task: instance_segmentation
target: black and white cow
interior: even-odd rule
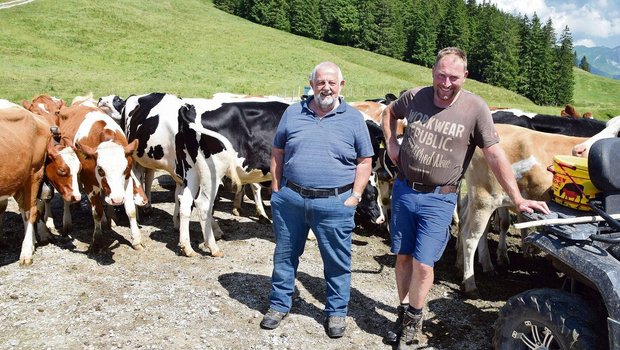
[[[565,117],[550,115],[530,113],[514,109],[492,111],[492,116],[495,124],[509,124],[524,127],[529,129],[547,133],[560,134],[568,136],[585,137],[589,137],[601,131],[605,128],[605,123],[598,120],[585,118]]]
[[[211,209],[218,188],[224,175],[231,177],[235,183],[239,183],[236,165],[236,155],[230,141],[218,133],[208,130],[181,117],[181,110],[195,110],[194,106],[187,105],[183,100],[174,95],[161,93],[154,93],[145,95],[128,97],[120,111],[110,101],[121,101],[112,97],[99,100],[99,106],[110,115],[117,118],[129,141],[139,140],[139,146],[134,153],[135,165],[134,169],[136,176],[140,179],[146,176],[146,188],[150,191],[154,169],[164,170],[176,181],[174,224],[179,230],[179,245],[182,253],[188,257],[196,254],[190,244],[189,223],[193,204],[198,208],[205,245],[214,257],[224,255],[216,244]]]
[[[257,212],[262,221],[270,222],[262,204],[260,183],[271,180],[270,167],[270,157],[273,138],[282,114],[289,104],[280,98],[272,96],[264,97],[253,97],[229,94],[215,94],[213,99],[185,98],[180,100],[195,108],[178,110],[152,105],[159,103],[168,103],[162,94],[151,94],[143,97],[145,101],[137,105],[133,96],[124,101],[117,96],[102,97],[99,102],[99,107],[118,117],[119,122],[129,135],[133,134],[141,138],[141,145],[151,142],[151,146],[139,149],[137,153],[142,158],[144,153],[150,159],[139,163],[146,169],[136,170],[137,174],[145,173],[145,191],[150,198],[150,187],[153,177],[153,169],[162,169],[170,172],[170,165],[163,167],[157,165],[162,161],[153,158],[163,157],[171,143],[164,140],[160,143],[152,142],[156,137],[142,131],[141,136],[136,134],[137,127],[153,132],[154,127],[151,122],[141,127],[144,118],[140,119],[136,115],[144,114],[148,108],[148,115],[157,115],[161,124],[163,118],[175,119],[180,115],[187,120],[195,120],[188,113],[193,113],[200,118],[202,126],[206,129],[215,131],[229,140],[237,154],[237,174],[242,184],[250,184],[253,191]],[[371,182],[364,192],[357,211],[358,224],[371,229],[385,220],[379,204],[376,186]],[[243,191],[238,191],[235,197],[235,207],[239,208]],[[215,234],[222,234],[217,224],[213,223]],[[127,124],[126,117],[132,117],[133,123]],[[167,130],[163,134],[171,135],[172,130]]]

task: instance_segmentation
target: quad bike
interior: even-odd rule
[[[527,290],[510,298],[500,310],[498,318],[494,324],[493,345],[495,349],[620,349],[620,223],[617,219],[620,215],[620,138],[612,138],[597,141],[593,144],[588,159],[588,169],[591,181],[600,191],[588,204],[598,216],[562,206],[553,202],[548,203],[552,211],[551,215],[525,214],[526,220],[543,222],[548,221],[557,223],[587,221],[582,223],[544,225],[524,239],[525,251],[537,250],[547,257],[563,279],[558,289],[546,288]]]

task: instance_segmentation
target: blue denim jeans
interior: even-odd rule
[[[273,259],[274,265],[270,297],[270,308],[282,312],[288,312],[292,305],[292,297],[294,292],[299,258],[303,253],[310,227],[316,236],[320,253],[323,261],[324,275],[326,282],[326,293],[325,312],[326,316],[346,316],[350,297],[352,231],[354,227],[354,219],[355,207],[347,207],[343,203],[351,195],[351,190],[338,195],[326,198],[305,198],[287,187],[282,187],[279,191],[272,194],[271,201],[272,214],[276,243]]]

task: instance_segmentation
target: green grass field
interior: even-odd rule
[[[73,97],[91,92],[97,97],[112,94],[125,96],[157,91],[174,93],[186,97],[209,97],[218,92],[297,97],[302,94],[308,75],[316,63],[326,60],[335,61],[343,70],[346,82],[344,94],[349,102],[383,96],[388,92],[397,93],[409,87],[431,84],[431,74],[429,69],[353,48],[338,46],[293,35],[249,22],[215,9],[209,0],[174,0],[165,2],[141,0],[96,1],[74,0],[37,0],[28,4],[0,11],[0,97],[19,103],[41,93],[48,93],[70,102]],[[592,111],[597,119],[605,120],[620,113],[620,81],[603,78],[575,70],[575,106],[579,112]],[[469,80],[465,87],[482,96],[490,105],[516,108],[539,113],[559,114],[561,107],[542,107],[515,93]]]

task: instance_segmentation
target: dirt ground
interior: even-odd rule
[[[291,313],[275,331],[260,330],[259,324],[268,302],[274,240],[271,226],[258,223],[251,201],[245,200],[241,218],[231,216],[232,196],[226,193],[216,204],[215,216],[226,235],[217,242],[225,254],[223,258],[214,258],[204,251],[199,257],[181,257],[177,248],[178,234],[172,224],[173,200],[172,184],[168,175],[158,174],[153,193],[153,212],[141,221],[141,230],[146,247],[144,251],[134,251],[129,242],[129,229],[126,222],[104,232],[109,248],[100,254],[88,254],[93,227],[89,206],[85,200],[73,207],[74,231],[68,238],[57,236],[54,242],[36,249],[33,266],[21,267],[18,262],[24,227],[12,199],[4,219],[4,235],[0,240],[0,349],[352,349],[389,349],[393,347],[382,343],[382,338],[395,319],[396,296],[394,278],[394,256],[389,253],[389,239],[359,228],[354,234],[352,295],[345,337],[338,339],[328,338],[322,325],[322,312],[325,286],[322,277],[322,265],[315,241],[308,241],[299,269],[296,295]],[[555,284],[554,274],[544,259],[524,260],[518,252],[518,239],[510,238],[511,266],[497,275],[486,276],[476,269],[481,300],[465,299],[459,291],[461,276],[455,268],[455,238],[451,241],[442,259],[436,266],[435,284],[428,299],[421,349],[491,349],[492,329],[498,310],[510,296],[527,289]],[[194,219],[190,227],[195,250],[202,239],[199,223]],[[61,202],[55,197],[54,204],[55,226],[60,229],[62,219]],[[496,237],[491,237],[491,249],[495,248]]]

